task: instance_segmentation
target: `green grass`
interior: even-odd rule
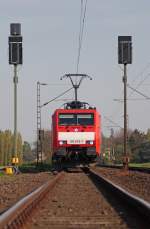
[[[150,162],[146,162],[148,163],[129,163],[129,167],[133,167],[146,168],[150,168]],[[107,166],[112,165],[113,167],[114,164],[109,163],[105,163],[105,165],[109,165]],[[120,163],[121,164],[116,164],[114,165],[119,167],[124,165]]]
[[[150,168],[150,162],[146,162],[148,163],[129,163],[129,166],[132,167],[137,167],[146,168]]]
[[[0,177],[5,175],[4,174],[4,173],[0,172]]]

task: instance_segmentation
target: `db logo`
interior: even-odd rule
[[[78,132],[78,129],[76,128],[73,130],[76,132]]]

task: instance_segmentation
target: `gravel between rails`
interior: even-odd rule
[[[133,171],[129,171],[128,174],[124,174],[123,170],[118,169],[94,167],[93,169],[97,172],[104,177],[108,178],[111,181],[120,186],[129,192],[149,202],[150,202],[150,174],[148,174],[140,172]]]
[[[123,208],[110,194],[106,194],[106,192],[101,186],[99,191],[91,180],[90,178],[83,173],[66,173],[62,180],[57,183],[54,189],[48,194],[47,198],[40,203],[38,207],[38,211],[34,212],[31,218],[29,223],[24,227],[27,229],[41,229],[45,228],[60,229],[78,229],[82,228],[91,229],[102,229],[107,228],[111,229],[134,228],[143,228],[138,222],[138,217],[134,215],[133,211],[131,217]]]
[[[50,173],[46,172],[42,172],[40,173],[36,173],[12,175],[5,175],[1,177],[0,178],[0,213],[1,213],[8,208],[18,201],[18,200],[32,191],[36,188],[43,184],[45,182],[50,179],[52,179],[53,175]]]

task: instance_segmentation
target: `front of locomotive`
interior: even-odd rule
[[[100,147],[100,123],[99,116],[98,112],[94,109],[90,108],[92,109],[58,109],[55,114],[55,141],[54,154],[55,158],[74,159],[81,159],[86,160],[86,159],[90,160],[94,159],[99,155]]]

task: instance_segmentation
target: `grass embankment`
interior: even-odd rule
[[[150,162],[146,162],[148,163],[129,163],[129,167],[133,167],[144,168],[150,168]],[[124,164],[116,164],[110,163],[106,163],[103,165],[110,166],[115,166],[113,165],[120,167],[124,166],[122,165]]]
[[[132,167],[146,168],[150,168],[150,162],[146,162],[148,163],[129,163],[129,166]]]
[[[4,173],[0,171],[0,177],[4,175]]]
[[[43,172],[50,171],[51,169],[51,164],[49,163],[50,164],[44,163],[39,163],[38,165],[35,163],[31,163],[33,164],[24,164],[20,166],[19,165],[19,170],[23,173],[34,173]]]

